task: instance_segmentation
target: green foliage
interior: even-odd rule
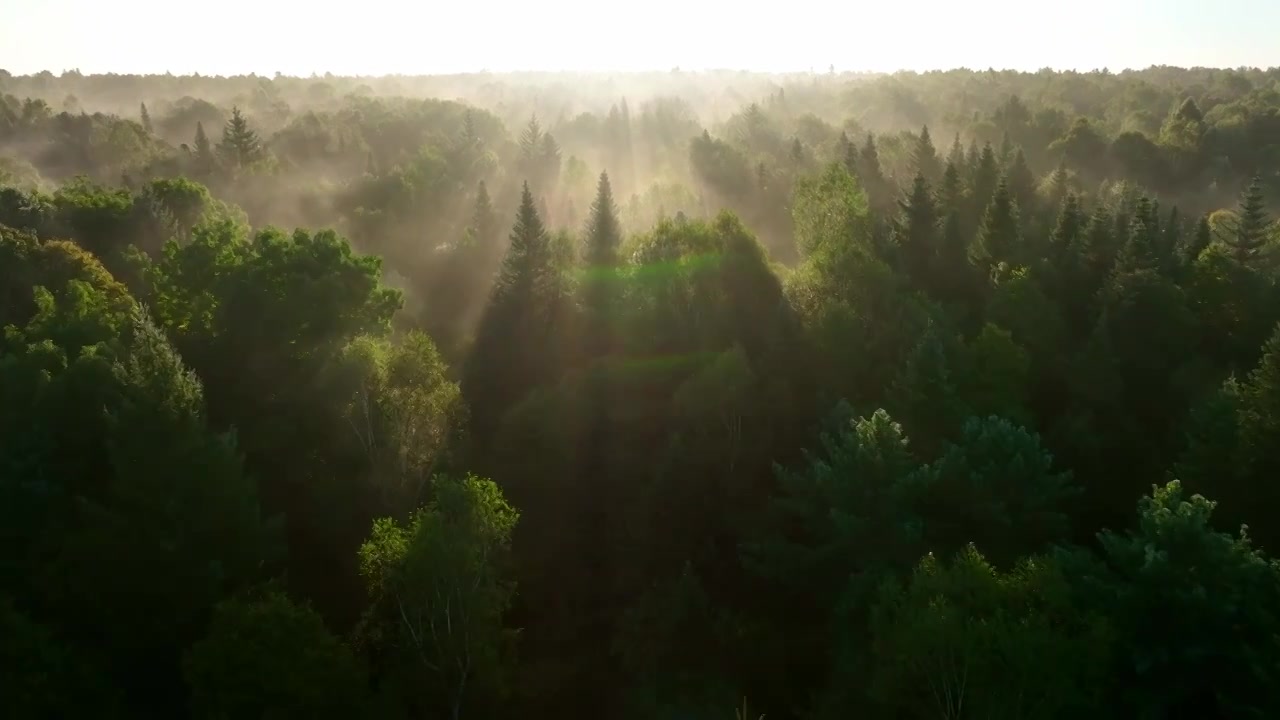
[[[878,705],[896,717],[1068,718],[1099,710],[1097,684],[1103,677],[1109,644],[1108,628],[1102,619],[1088,615],[1074,605],[1068,579],[1061,568],[1048,558],[1028,558],[1006,572],[996,569],[971,545],[948,564],[926,555],[906,583],[886,585],[874,612],[871,691]]]
[[[826,248],[837,248],[860,242],[869,229],[867,222],[868,202],[857,180],[841,165],[832,163],[819,178],[801,181],[796,187],[792,213],[797,244],[804,256],[810,256]]]
[[[320,617],[307,606],[296,604],[278,591],[269,591],[260,597],[230,599],[217,604],[206,635],[186,652],[183,671],[191,691],[190,703],[193,717],[210,719],[232,717],[285,718],[301,715],[314,718],[349,718],[360,714],[366,693],[364,673],[352,651],[326,629]]]
[[[1179,482],[1173,481],[1139,501],[1137,528],[1125,534],[1105,533],[1099,538],[1114,579],[1107,591],[1107,608],[1117,632],[1121,678],[1120,697],[1135,717],[1158,717],[1178,708],[1203,713],[1222,712],[1235,717],[1267,717],[1277,711],[1273,690],[1280,654],[1276,613],[1280,566],[1250,546],[1248,538],[1213,531],[1210,521],[1215,504],[1198,495],[1186,499]]]
[[[482,713],[484,705],[502,687],[510,647],[502,621],[515,589],[504,570],[511,534],[519,516],[492,481],[470,476],[462,480],[439,477],[433,485],[434,498],[403,525],[390,518],[376,520],[369,538],[360,549],[360,566],[373,602],[360,631],[363,639],[391,668],[384,689],[410,714],[429,712],[460,718],[463,708]]]

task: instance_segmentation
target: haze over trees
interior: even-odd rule
[[[0,695],[5,717],[326,718],[729,718],[734,711],[770,718],[1262,718],[1280,713],[1280,388],[1280,70],[1157,67],[1125,73],[955,71],[900,75],[697,73],[363,77],[0,75]]]

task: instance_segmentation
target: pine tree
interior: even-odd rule
[[[1240,198],[1236,219],[1231,225],[1229,234],[1221,239],[1228,247],[1236,260],[1244,264],[1256,263],[1263,259],[1266,252],[1272,225],[1266,213],[1260,176],[1255,176]]]
[[[197,175],[207,175],[213,170],[216,160],[213,147],[204,130],[202,123],[197,122],[196,132],[193,144],[194,148],[194,157]]]
[[[584,342],[588,359],[610,352],[613,345],[611,329],[616,306],[618,251],[622,238],[618,212],[607,173],[601,172],[596,197],[592,204],[585,232],[584,246],[582,255],[585,268],[583,287],[583,304],[587,315]]]
[[[937,183],[941,177],[942,165],[931,139],[927,125],[921,127],[923,128],[911,156],[912,168],[917,175],[923,176],[928,183]]]
[[[526,161],[533,161],[537,156],[542,140],[542,129],[537,119],[536,115],[532,115],[529,121],[521,135],[519,143],[521,158]]]
[[[990,203],[1000,179],[999,165],[991,145],[987,143],[983,148],[973,169],[970,184],[972,195],[972,206],[975,217],[981,217]]]
[[[1114,219],[1105,207],[1099,203],[1092,214],[1081,240],[1078,256],[1078,261],[1084,269],[1085,283],[1079,291],[1090,297],[1100,288],[1105,278],[1111,273],[1118,251],[1116,236],[1114,232]]]
[[[942,215],[952,211],[959,212],[963,211],[963,186],[958,166],[952,162],[948,161],[943,172],[942,178],[937,191],[937,206]]]
[[[1078,245],[1085,223],[1085,219],[1077,196],[1073,193],[1068,193],[1063,203],[1061,211],[1058,216],[1057,224],[1050,237],[1049,258],[1052,265],[1060,267],[1067,262],[1070,252]]]
[[[1072,193],[1069,174],[1064,161],[1060,160],[1049,179],[1047,196],[1050,208],[1055,209],[1060,209],[1068,194]]]
[[[1212,242],[1212,232],[1208,214],[1203,214],[1198,221],[1194,232],[1181,249],[1182,262],[1186,265],[1191,265],[1199,258],[1201,254]]]
[[[959,133],[955,133],[952,146],[947,157],[947,163],[953,165],[957,170],[965,164],[965,157],[964,148],[961,143]]]
[[[618,261],[617,253],[621,242],[621,229],[618,217],[618,210],[614,200],[609,177],[607,172],[602,172],[599,178],[596,197],[591,206],[585,234],[583,256],[584,262],[590,267],[615,267]]]
[[[899,255],[907,274],[918,288],[927,288],[932,284],[930,276],[934,266],[937,252],[938,212],[927,180],[922,173],[917,173],[911,189],[905,198],[899,202],[900,215],[895,232]]]
[[[1014,147],[1009,134],[1006,130],[1002,135],[1001,143],[998,160],[1001,165],[1007,167],[1012,159],[1014,151]]]
[[[1116,261],[1114,269],[1114,273],[1125,273],[1156,269],[1159,265],[1154,239],[1155,233],[1148,224],[1148,215],[1144,213],[1136,213],[1132,219],[1127,240]]]
[[[860,158],[859,151],[856,145],[850,142],[845,147],[845,152],[843,157],[843,161],[846,169],[850,175],[856,178],[860,178],[859,172]]]
[[[859,153],[857,176],[861,181],[873,209],[883,210],[892,206],[892,198],[889,191],[888,184],[883,173],[873,133],[868,133],[865,143]]]
[[[148,135],[153,134],[153,128],[151,119],[147,108],[144,101],[140,106],[140,120],[144,130]]]
[[[984,270],[988,270],[998,263],[1013,261],[1020,250],[1020,237],[1017,207],[1005,180],[1000,178],[990,203],[987,208],[978,236],[970,254],[975,265]]]
[[[487,272],[491,272],[499,251],[499,237],[498,218],[491,201],[485,181],[478,183],[475,205],[469,225],[470,241],[476,248],[478,258]]]
[[[247,120],[240,111],[238,107],[233,107],[231,117],[224,126],[222,140],[218,147],[219,152],[234,168],[244,168],[262,158],[263,152],[260,140],[256,132],[250,128]]]
[[[543,133],[541,141],[539,155],[539,170],[537,174],[547,188],[554,188],[559,180],[562,159],[560,145],[550,133]]]
[[[1027,163],[1022,149],[1018,148],[1014,153],[1006,174],[1010,191],[1024,220],[1030,222],[1035,219],[1037,212],[1035,179]]]
[[[507,251],[477,330],[475,342],[463,371],[462,388],[471,408],[472,430],[482,448],[491,440],[504,414],[529,391],[550,379],[556,365],[552,352],[555,341],[551,335],[559,306],[560,285],[549,235],[537,211],[533,194],[525,183]]]

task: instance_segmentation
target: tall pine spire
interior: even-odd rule
[[[1020,249],[1020,238],[1017,207],[1005,180],[1001,177],[984,215],[982,225],[971,254],[976,265],[987,270],[999,263],[1011,261]]]
[[[510,236],[510,243],[478,328],[474,345],[463,370],[463,389],[471,405],[472,429],[482,447],[492,438],[504,414],[529,391],[550,379],[557,366],[554,351],[556,340],[552,334],[561,292],[551,241],[536,208],[534,197],[526,181],[522,189],[521,201]]]
[[[929,183],[936,183],[940,179],[942,171],[942,165],[931,139],[927,124],[922,129],[912,154],[912,168],[917,175],[922,176]]]
[[[1272,224],[1266,213],[1260,177],[1255,176],[1240,198],[1236,219],[1229,232],[1222,240],[1230,249],[1236,260],[1242,263],[1255,263],[1264,257],[1272,228]]]
[[[899,255],[908,274],[918,288],[927,288],[930,284],[930,272],[934,265],[934,258],[937,252],[938,212],[927,180],[922,173],[917,173],[911,189],[903,200],[899,201],[900,215],[895,232]]]

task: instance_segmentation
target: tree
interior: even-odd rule
[[[257,133],[251,129],[246,119],[238,107],[233,107],[231,116],[224,127],[221,141],[217,147],[223,159],[236,169],[246,168],[264,157],[264,151]]]
[[[613,348],[612,329],[616,322],[616,301],[619,293],[617,268],[619,247],[622,239],[620,225],[607,173],[601,172],[596,197],[592,204],[584,236],[583,258],[585,269],[583,302],[588,315],[585,342],[585,350],[589,358],[610,352]]]
[[[1234,257],[1240,262],[1256,264],[1267,261],[1272,230],[1272,224],[1266,213],[1260,177],[1255,176],[1242,194],[1234,221],[1228,224],[1227,231],[1218,239],[1229,247]]]
[[[1215,531],[1210,520],[1216,504],[1198,495],[1186,498],[1180,482],[1175,480],[1139,500],[1137,528],[1124,534],[1105,532],[1098,537],[1113,575],[1102,591],[1105,611],[1112,617],[1118,640],[1117,688],[1128,715],[1155,717],[1178,711],[1201,717],[1271,716],[1279,710],[1273,691],[1280,662],[1280,565],[1252,547],[1246,534],[1232,535]]]
[[[1018,147],[1006,171],[1007,184],[1024,222],[1033,222],[1037,217],[1037,196],[1035,180],[1029,167],[1022,149]]]
[[[150,115],[144,101],[140,106],[140,121],[144,130],[148,134],[152,134],[153,130]]]
[[[911,189],[903,200],[899,200],[900,215],[895,232],[899,257],[908,275],[919,289],[929,289],[938,285],[932,275],[938,253],[938,227],[939,213],[928,183],[923,174],[917,174]]]
[[[494,482],[468,475],[465,479],[438,478],[434,485],[434,498],[403,525],[388,517],[375,522],[369,539],[360,547],[360,566],[373,602],[362,624],[361,636],[394,665],[389,681],[400,703],[412,714],[441,713],[457,720],[465,708],[479,713],[502,694],[510,646],[502,622],[515,590],[505,566],[512,531],[519,517]]]
[[[197,122],[193,148],[196,172],[202,176],[209,174],[215,167],[216,159],[213,148],[206,134],[202,123]]]
[[[970,251],[971,261],[980,269],[987,272],[1000,262],[1014,262],[1019,259],[1022,251],[1018,217],[1018,209],[1006,183],[1002,177],[999,183],[983,218],[979,233]]]
[[[803,258],[825,250],[833,250],[842,246],[854,246],[860,239],[867,243],[869,230],[867,197],[857,182],[847,169],[833,162],[819,178],[802,178],[797,182],[792,203],[792,213],[796,242]]]
[[[365,673],[350,649],[328,631],[319,615],[305,605],[297,605],[281,592],[273,590],[255,598],[231,598],[216,606],[206,635],[185,653],[184,672],[191,694],[192,716],[211,720],[232,717],[289,717],[300,713],[312,718],[349,718],[364,711]]]
[[[971,544],[946,564],[932,554],[925,556],[907,581],[885,586],[872,617],[871,688],[877,703],[896,717],[928,718],[995,717],[1050,720],[1101,711],[1098,687],[1103,680],[1111,641],[1104,617],[1083,612],[1074,600],[1066,571],[1048,557],[1028,557],[1002,573]]]
[[[868,133],[866,140],[859,153],[856,175],[862,188],[866,191],[872,209],[881,210],[891,207],[893,201],[892,192],[882,170],[878,151],[873,134]]]
[[[911,155],[911,167],[917,176],[922,176],[929,183],[936,183],[940,180],[942,173],[942,165],[931,139],[927,125],[922,127],[922,129]]]
[[[561,313],[562,287],[549,236],[536,209],[529,185],[525,183],[509,246],[480,322],[474,347],[463,370],[462,388],[471,408],[471,427],[477,441],[483,445],[491,439],[505,412],[529,391],[550,379],[557,368],[554,360],[556,323]]]

